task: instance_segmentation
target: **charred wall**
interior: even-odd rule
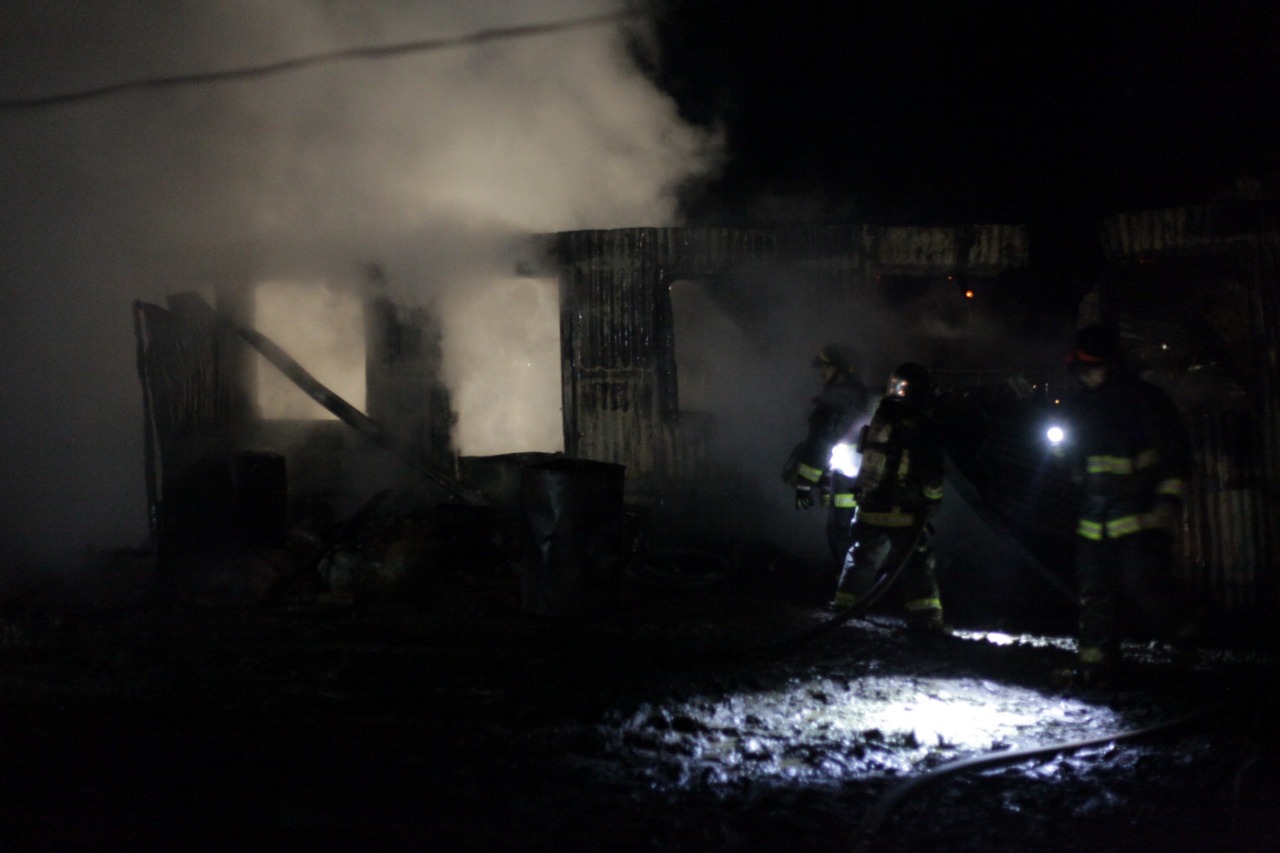
[[[1270,614],[1278,601],[1276,572],[1280,561],[1280,517],[1275,496],[1280,485],[1280,297],[1277,290],[1280,231],[1275,206],[1261,200],[1231,200],[1209,205],[1143,211],[1111,217],[1103,226],[1103,245],[1111,267],[1098,286],[1093,309],[1099,317],[1119,323],[1131,356],[1154,381],[1168,389],[1186,415],[1195,455],[1195,470],[1182,545],[1181,572],[1220,611]]]
[[[366,302],[365,342],[369,417],[355,410],[299,368],[304,393],[351,415],[360,431],[341,420],[263,419],[253,403],[255,380],[252,351],[242,330],[252,330],[251,288],[219,293],[217,310],[196,294],[177,294],[168,298],[166,307],[137,301],[134,306],[138,367],[142,385],[145,421],[145,477],[151,529],[166,564],[180,561],[187,556],[279,541],[288,519],[310,511],[342,516],[380,487],[422,485],[419,466],[405,465],[403,459],[419,460],[429,468],[449,470],[454,466],[450,431],[455,419],[441,375],[440,324],[428,310],[400,305],[377,293]],[[384,435],[392,439],[398,459],[377,444]]]
[[[815,225],[774,228],[642,228],[560,233],[552,237],[561,296],[562,390],[566,454],[626,465],[629,497],[650,500],[694,480],[708,480],[705,434],[708,424],[679,412],[670,286],[675,280],[712,278],[733,282],[782,273],[820,278],[833,289],[863,291],[881,276],[994,275],[1027,262],[1027,234],[1022,226],[989,225],[929,228]]]

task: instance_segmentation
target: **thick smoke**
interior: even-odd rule
[[[943,382],[985,382],[1027,371],[1059,371],[1057,346],[1063,335],[1052,318],[1031,325],[1008,312],[1014,300],[986,281],[972,282],[973,299],[955,282],[942,277],[861,282],[846,288],[834,287],[829,279],[781,269],[771,274],[724,278],[715,282],[681,281],[672,286],[680,408],[715,414],[715,448],[720,461],[738,474],[751,492],[736,499],[757,502],[771,509],[753,532],[789,551],[820,562],[826,560],[825,511],[795,512],[791,490],[782,485],[780,471],[794,445],[804,438],[813,398],[821,391],[821,376],[811,362],[823,344],[837,343],[858,357],[857,373],[867,386],[874,404],[884,392],[890,373],[901,363],[912,360],[933,368]]]
[[[512,280],[513,247],[530,232],[675,223],[677,188],[715,167],[717,140],[680,122],[674,105],[637,70],[618,26],[606,25],[370,61],[337,62],[290,73],[196,86],[135,91],[48,108],[0,113],[0,186],[6,201],[0,231],[3,392],[2,539],[6,564],[66,564],[85,549],[137,544],[145,535],[141,413],[129,305],[136,297],[158,302],[172,292],[274,281],[283,289],[312,283],[331,290],[364,286],[368,264],[381,264],[398,299],[437,307],[444,316],[447,368],[462,410],[460,448],[472,454],[542,448],[513,445],[549,440],[533,426],[534,438],[479,430],[482,410],[506,388],[527,387],[551,335],[518,319],[546,313],[545,282]],[[89,88],[127,80],[245,67],[352,46],[434,38],[613,11],[617,0],[356,3],[337,0],[145,0],[95,3],[10,0],[0,12],[0,97],[14,99]],[[543,398],[550,411],[530,422],[559,424],[557,382]]]

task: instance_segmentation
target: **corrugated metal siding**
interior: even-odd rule
[[[669,284],[676,279],[797,268],[829,277],[836,288],[867,280],[863,271],[889,265],[921,275],[963,269],[992,272],[1026,262],[1026,231],[1022,226],[973,226],[965,228],[879,228],[845,225],[772,228],[646,228],[566,232],[554,236],[554,255],[559,266],[565,447],[568,455],[627,465],[628,490],[642,494],[661,489],[665,481],[699,478],[699,466],[707,465],[705,430],[687,429],[677,420],[673,331]]]
[[[165,480],[183,466],[192,445],[216,440],[228,432],[233,421],[233,390],[229,383],[222,355],[229,343],[225,334],[216,327],[213,315],[184,310],[180,300],[168,309],[149,303],[135,302],[134,309],[140,341],[139,366],[150,410],[162,476]]]
[[[604,269],[635,254],[642,244],[650,262],[657,268],[678,277],[696,277],[726,273],[776,269],[782,266],[840,270],[880,268],[922,275],[958,270],[992,273],[1026,265],[1029,255],[1029,239],[1025,225],[986,225],[931,227],[885,227],[861,225],[818,225],[771,228],[645,228],[565,232],[553,236],[560,265],[571,264],[581,269]]]
[[[1222,412],[1197,415],[1188,421],[1194,459],[1193,481],[1187,503],[1187,534],[1182,543],[1181,570],[1189,584],[1227,610],[1253,611],[1259,603],[1258,581],[1266,575],[1267,554],[1266,505],[1257,431],[1249,412]]]
[[[1258,341],[1262,427],[1264,455],[1263,461],[1264,483],[1269,498],[1262,508],[1266,538],[1265,558],[1271,574],[1263,581],[1267,586],[1268,604],[1280,606],[1280,530],[1280,502],[1276,499],[1280,492],[1280,231],[1264,231],[1253,247],[1255,277],[1252,283],[1258,302]]]
[[[1103,247],[1108,256],[1134,258],[1165,253],[1203,252],[1254,240],[1268,231],[1268,222],[1275,222],[1275,212],[1266,203],[1233,201],[1219,204],[1158,209],[1121,214],[1104,220],[1102,231]]]
[[[1244,340],[1235,341],[1252,370],[1246,368],[1250,410],[1195,414],[1190,423],[1195,459],[1195,481],[1188,501],[1187,536],[1183,544],[1183,573],[1206,598],[1227,611],[1267,613],[1280,603],[1277,576],[1280,571],[1280,507],[1274,497],[1280,487],[1280,298],[1277,294],[1277,246],[1280,236],[1265,202],[1226,202],[1221,204],[1136,212],[1109,218],[1102,229],[1104,249],[1112,259],[1151,259],[1171,271],[1221,268],[1223,274],[1239,278],[1248,293],[1249,329]],[[1215,286],[1208,278],[1201,288]]]
[[[564,384],[565,452],[572,456],[627,465],[629,479],[638,482],[661,467],[663,440],[658,402],[660,380],[657,364],[662,354],[657,351],[659,276],[655,260],[655,228],[571,233],[560,236],[559,255],[566,261],[561,273],[562,380]]]

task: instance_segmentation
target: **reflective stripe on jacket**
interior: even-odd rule
[[[906,405],[896,398],[886,397],[881,402],[868,428],[860,470],[856,479],[855,490],[860,494],[858,522],[885,527],[908,527],[916,523],[924,512],[942,498],[945,473],[945,453],[941,433],[930,409]]]
[[[1153,511],[1160,500],[1179,502],[1184,496],[1190,469],[1190,450],[1181,417],[1170,399],[1160,389],[1136,377],[1118,373],[1099,388],[1083,390],[1066,406],[1067,440],[1064,452],[1072,465],[1081,488],[1081,503],[1077,534],[1091,540],[1111,539],[1165,526]]]

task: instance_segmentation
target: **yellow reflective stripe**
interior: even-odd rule
[[[1096,541],[1103,539],[1103,527],[1101,523],[1089,520],[1081,519],[1077,529],[1077,534],[1085,538]]]
[[[1180,499],[1185,496],[1186,485],[1184,481],[1178,478],[1170,478],[1159,483],[1156,490],[1157,495],[1174,497]]]
[[[1107,521],[1105,524],[1096,521],[1080,519],[1077,529],[1077,534],[1090,540],[1099,541],[1105,538],[1117,538],[1150,529],[1160,529],[1164,526],[1159,516],[1153,513],[1144,513],[1125,516]]]
[[[933,487],[926,486],[922,488],[923,495],[928,499],[934,501],[941,500],[943,493],[943,487],[941,486]]]
[[[1141,518],[1137,515],[1130,515],[1119,518],[1110,520],[1106,523],[1106,530],[1108,538],[1117,538],[1139,532],[1144,528]]]
[[[857,517],[857,521],[884,527],[909,527],[915,523],[915,515],[908,514],[896,510],[887,512],[860,512]]]
[[[1125,475],[1156,466],[1160,463],[1160,452],[1155,449],[1150,449],[1140,452],[1135,458],[1112,456],[1088,456],[1085,463],[1086,473],[1093,474],[1111,473]]]
[[[908,601],[904,605],[906,610],[913,612],[927,610],[941,610],[942,605],[940,599],[936,598],[922,598]]]
[[[1132,459],[1126,457],[1104,456],[1091,456],[1086,458],[1085,467],[1086,473],[1091,474],[1111,473],[1116,474],[1132,474],[1134,470],[1134,463]]]
[[[841,591],[836,592],[833,603],[839,607],[851,607],[856,605],[858,599],[855,594]]]
[[[1081,663],[1090,664],[1099,664],[1107,662],[1110,656],[1104,648],[1096,646],[1080,646],[1078,650],[1078,658]]]
[[[821,478],[824,472],[822,469],[818,469],[801,462],[798,467],[798,472],[800,476],[812,483],[818,482]]]
[[[850,493],[838,493],[833,496],[834,506],[838,508],[857,508],[857,503],[855,496]]]

